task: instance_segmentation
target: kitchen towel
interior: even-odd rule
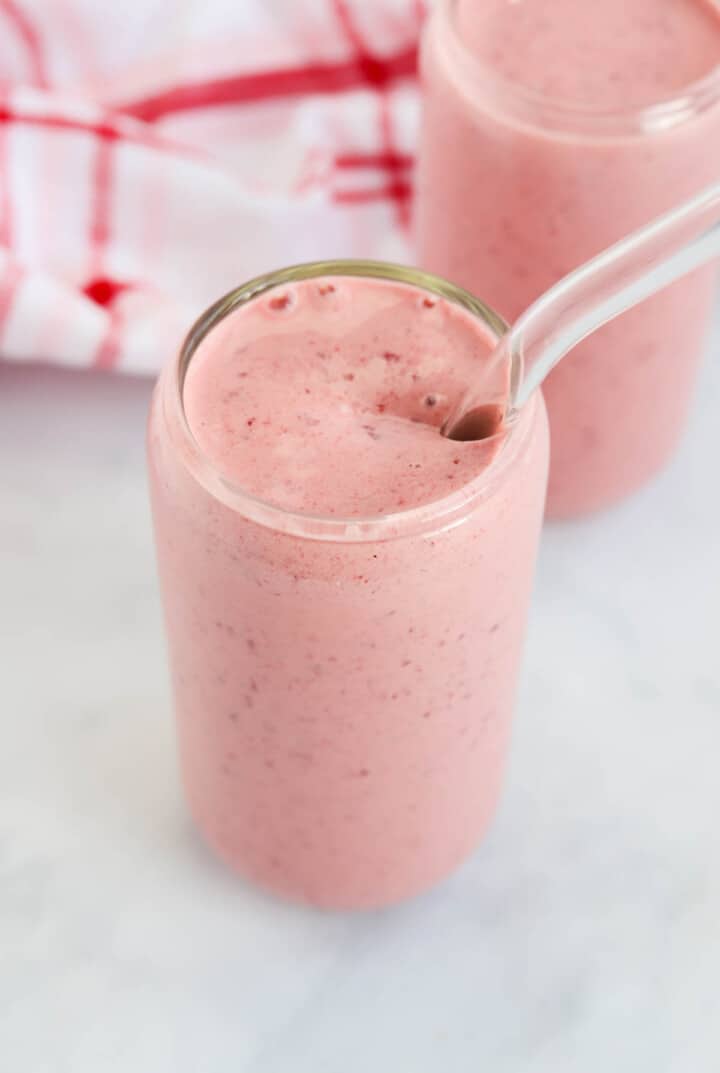
[[[419,106],[416,67],[418,36],[427,5],[420,0],[126,0],[120,5],[87,0],[0,0],[0,356],[14,361],[46,360],[70,366],[156,373],[201,309],[221,294],[258,273],[301,261],[339,256],[410,260],[409,223],[413,159]]]

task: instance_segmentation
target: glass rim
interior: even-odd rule
[[[420,532],[438,531],[462,522],[508,462],[510,441],[517,441],[526,422],[515,419],[503,433],[503,443],[493,459],[476,477],[448,495],[414,507],[382,514],[353,517],[308,513],[286,508],[249,492],[239,484],[225,477],[196,440],[186,416],[183,397],[186,373],[199,345],[214,328],[231,313],[274,288],[309,279],[328,277],[364,277],[404,283],[426,293],[452,301],[477,318],[496,343],[509,328],[501,316],[468,291],[428,272],[382,261],[344,259],[304,263],[261,275],[230,291],[203,312],[190,329],[170,369],[172,415],[184,441],[185,456],[192,474],[211,495],[249,520],[275,530],[310,539],[360,543],[375,540],[387,540]],[[510,372],[511,386],[522,376],[521,358],[514,356]],[[532,401],[525,409],[533,409]]]
[[[645,135],[673,128],[699,115],[720,101],[720,63],[700,79],[693,81],[681,90],[642,107],[599,109],[566,101],[524,86],[498,75],[489,64],[484,63],[467,47],[460,34],[455,17],[458,0],[438,0],[431,17],[448,36],[461,62],[487,85],[495,89],[510,112],[540,130],[548,128],[574,134],[581,133],[604,134],[608,137],[626,135]],[[710,3],[720,19],[720,5],[714,0],[700,0]]]

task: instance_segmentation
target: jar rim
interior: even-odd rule
[[[187,371],[200,343],[229,314],[274,288],[305,280],[326,277],[361,277],[403,283],[455,303],[478,319],[496,343],[507,330],[507,324],[497,313],[466,290],[430,273],[386,262],[359,260],[336,260],[301,264],[259,276],[230,291],[207,309],[190,329],[174,361],[168,369],[170,390],[165,407],[166,419],[170,418],[182,437],[185,460],[194,477],[212,496],[250,520],[272,529],[307,538],[339,542],[366,542],[449,528],[462,521],[499,477],[508,463],[510,443],[519,439],[528,422],[518,418],[503,433],[503,444],[488,465],[474,478],[447,496],[407,509],[362,517],[344,517],[291,510],[249,492],[239,484],[225,477],[198,442],[191,429],[184,407],[183,394]],[[510,382],[516,383],[522,372],[517,363],[510,369]],[[534,399],[525,409],[533,410]]]
[[[431,17],[455,51],[455,57],[460,67],[469,72],[476,82],[492,90],[506,112],[539,129],[547,128],[568,133],[613,136],[648,134],[673,128],[706,111],[720,100],[720,63],[701,78],[690,83],[680,91],[661,98],[653,103],[642,107],[601,109],[564,100],[504,78],[475,55],[463,40],[456,21],[458,0],[438,0]],[[720,5],[714,0],[708,0],[716,10],[720,19]]]

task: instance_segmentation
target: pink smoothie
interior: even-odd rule
[[[511,321],[561,276],[631,231],[720,178],[720,14],[709,0],[615,0],[590,5],[571,0],[440,0],[424,41],[425,112],[418,195],[418,233],[421,264],[473,290]],[[545,391],[552,431],[552,457],[548,506],[551,514],[568,515],[601,508],[638,488],[668,460],[683,429],[709,317],[715,273],[706,270],[671,288],[588,339],[550,378]]]
[[[498,795],[545,492],[548,437],[542,404],[533,403],[505,443],[450,443],[438,431],[450,407],[486,360],[495,338],[484,321],[454,302],[404,283],[336,275],[275,287],[232,312],[212,328],[191,357],[179,403],[177,362],[167,367],[157,386],[150,422],[149,449],[152,497],[185,784],[194,817],[211,847],[246,876],[282,894],[321,906],[367,907],[392,902],[418,892],[446,875],[473,849],[488,823]]]

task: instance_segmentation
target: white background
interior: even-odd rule
[[[486,842],[460,874],[428,896],[395,910],[363,915],[322,914],[284,905],[249,889],[213,861],[189,826],[179,792],[144,476],[144,425],[150,386],[146,381],[4,366],[0,370],[0,1065],[10,1073],[339,1073],[715,1073],[720,1067],[720,331],[705,368],[689,434],[671,469],[634,500],[595,520],[546,527],[519,699],[509,779],[500,814]]]

